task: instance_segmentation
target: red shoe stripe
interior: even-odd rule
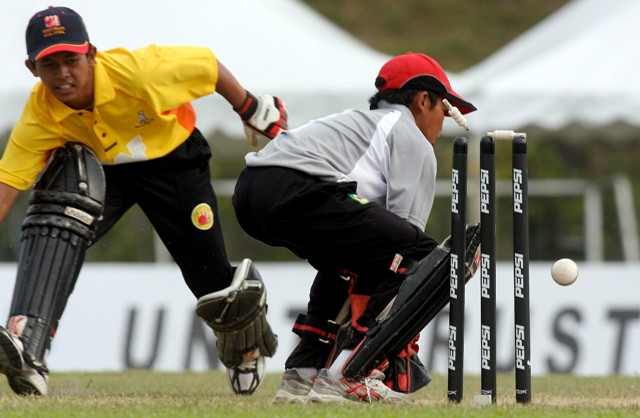
[[[354,394],[363,401],[369,401],[370,398],[377,400],[381,398],[381,396],[371,388],[367,389],[368,388],[364,385],[350,381],[344,377],[339,380],[348,388],[347,391],[348,394]]]

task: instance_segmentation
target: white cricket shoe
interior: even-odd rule
[[[357,381],[342,377],[336,380],[332,379],[328,374],[326,369],[322,369],[318,375],[313,386],[308,395],[307,402],[320,403],[362,402],[373,403],[380,402],[389,403],[393,402],[404,403],[412,403],[415,401],[406,394],[394,391],[388,387],[382,382],[384,375],[380,370],[373,370],[369,376]]]
[[[22,341],[17,337],[8,332],[5,328],[0,327],[0,372],[6,375],[11,388],[17,395],[39,395],[46,396],[48,392],[48,373],[43,370],[39,370],[28,365],[23,356],[24,348]]]
[[[279,389],[276,394],[274,399],[274,403],[306,403],[308,395],[313,386],[317,376],[309,377],[305,377],[295,368],[290,369],[286,369],[282,377]]]

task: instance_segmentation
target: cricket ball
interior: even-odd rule
[[[551,269],[551,274],[555,282],[563,286],[568,286],[574,283],[578,277],[579,272],[577,264],[572,260],[567,258],[563,258],[556,261],[553,265]]]

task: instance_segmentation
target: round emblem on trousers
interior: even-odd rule
[[[211,208],[208,204],[204,203],[199,203],[193,210],[191,216],[191,220],[195,227],[201,230],[208,230],[213,226],[214,222],[214,216],[213,212]]]

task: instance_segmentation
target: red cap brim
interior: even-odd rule
[[[50,46],[44,49],[37,54],[35,58],[35,61],[39,60],[49,55],[59,52],[69,52],[83,54],[87,54],[90,47],[90,43],[86,40],[83,45],[63,44],[58,44]]]
[[[447,89],[443,94],[451,103],[457,107],[462,114],[467,114],[478,109],[472,104],[457,93],[451,89]]]

